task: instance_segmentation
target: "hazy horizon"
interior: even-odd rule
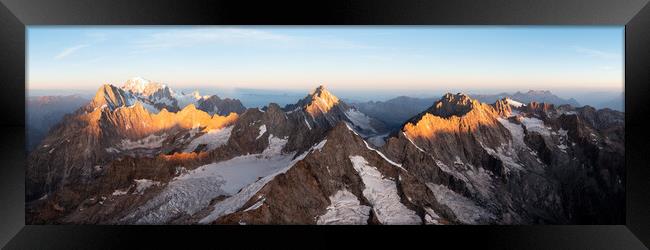
[[[568,100],[572,98],[576,100],[582,105],[598,106],[602,103],[618,99],[623,100],[620,96],[624,94],[624,90],[607,90],[559,89],[528,89],[524,88],[502,89],[443,89],[421,90],[414,89],[390,90],[348,90],[330,87],[325,84],[326,88],[332,93],[345,101],[359,102],[376,101],[386,101],[401,96],[406,96],[416,98],[437,98],[447,93],[463,93],[471,95],[489,95],[505,93],[512,94],[519,92],[525,93],[531,90],[536,91],[548,91],[557,96]],[[192,87],[176,88],[171,84],[167,84],[174,92],[187,94],[197,90],[202,95],[217,95],[222,98],[232,98],[239,99],[247,107],[261,107],[273,102],[283,105],[294,103],[303,98],[312,90],[318,86],[318,83],[311,88],[297,89],[266,89],[244,88]],[[26,91],[28,97],[78,95],[87,98],[92,98],[101,85],[94,89],[62,89],[52,90],[34,89]],[[112,84],[119,87],[123,84]]]

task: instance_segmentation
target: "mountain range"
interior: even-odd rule
[[[261,108],[243,108],[239,100],[177,94],[167,86],[142,79],[133,79],[118,87],[108,84],[101,86],[93,99],[57,124],[29,155],[26,176],[27,224],[621,224],[624,220],[624,113],[607,109],[522,101],[508,97],[486,103],[461,93],[444,95],[403,120],[401,125],[390,124],[359,106],[347,104],[321,85],[293,104],[282,107],[273,103]],[[404,112],[393,106],[387,112]]]
[[[405,121],[429,107],[434,102],[438,99],[438,97],[424,98],[417,98],[404,96],[400,96],[385,101],[354,102],[350,104],[363,112],[380,120],[392,128],[399,128]],[[523,103],[536,102],[548,103],[558,105],[568,104],[575,107],[581,106],[574,98],[564,99],[553,94],[549,91],[530,90],[526,92],[518,91],[514,93],[484,94],[467,95],[481,102],[492,103],[504,98],[509,98]]]

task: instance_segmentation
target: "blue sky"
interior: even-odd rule
[[[57,27],[53,26],[29,26],[28,31],[28,89],[97,89],[101,83],[119,84],[132,77],[139,76],[152,80],[167,83],[173,88],[199,88],[204,87],[306,90],[322,83],[333,89],[346,90],[361,90],[371,88],[375,90],[501,90],[556,89],[623,91],[624,26],[397,26],[349,27],[225,26],[144,26],[140,27],[94,26]]]

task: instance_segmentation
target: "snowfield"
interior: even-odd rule
[[[520,147],[526,147],[526,145],[524,141],[524,131],[522,126],[509,121],[500,117],[496,119],[510,132],[514,145]]]
[[[363,113],[353,108],[351,108],[346,111],[345,112],[346,115],[353,124],[363,129],[364,130],[371,131],[376,134],[376,130],[372,127],[370,117],[369,117]]]
[[[537,132],[544,136],[550,136],[550,134],[549,129],[545,126],[543,121],[539,119],[532,117],[525,117],[522,119],[522,123],[524,126],[528,131]]]
[[[277,175],[282,174],[289,170],[293,165],[307,156],[307,154],[321,147],[325,144],[318,143],[309,150],[292,160],[291,159],[293,154],[278,156],[282,158],[277,162],[277,165],[281,167],[276,168],[276,171],[256,181],[245,187],[239,192],[231,196],[216,204],[215,205],[212,212],[207,216],[200,220],[199,223],[204,224],[210,223],[222,216],[233,213],[237,211],[269,182],[274,179]],[[277,151],[278,154],[280,151],[277,146],[273,147],[269,146],[268,152],[272,152]],[[268,164],[268,160],[263,162]],[[283,141],[286,145],[286,140]],[[286,164],[282,166],[280,166],[281,164]]]
[[[230,137],[232,130],[234,126],[230,126],[225,128],[211,130],[204,134],[196,138],[189,143],[184,150],[184,152],[191,152],[195,150],[198,146],[202,144],[206,144],[206,151],[210,151],[215,149],[221,146],[225,145]]]
[[[369,206],[361,205],[357,197],[352,193],[344,189],[338,191],[333,195],[329,197],[331,203],[327,208],[327,212],[317,218],[317,224],[322,225],[330,224],[337,225],[363,225],[367,224],[371,209]]]
[[[513,100],[509,98],[507,98],[507,103],[514,107],[518,108],[523,106],[527,106],[526,105],[520,102]]]
[[[139,218],[135,224],[162,224],[174,218],[184,214],[191,215],[208,206],[211,200],[221,195],[231,196],[246,186],[256,182],[258,178],[275,174],[286,167],[291,162],[292,154],[279,154],[288,140],[269,136],[269,147],[260,154],[253,154],[240,156],[221,162],[204,165],[181,175],[170,181],[163,191],[125,219]]]
[[[437,201],[441,204],[449,207],[460,222],[467,224],[485,224],[489,220],[493,220],[495,216],[469,199],[459,194],[458,194],[444,186],[431,183],[427,183],[426,185],[433,193]]]
[[[469,164],[463,163],[460,165],[454,164],[452,167],[448,166],[441,161],[436,159],[432,157],[435,161],[437,166],[443,171],[451,175],[464,182],[471,191],[479,194],[486,199],[491,199],[493,193],[492,178],[489,171],[482,168],[477,168]]]
[[[421,224],[421,218],[413,211],[404,206],[401,202],[395,182],[388,179],[383,178],[382,174],[374,167],[369,165],[367,161],[361,156],[348,156],[353,165],[354,169],[358,172],[365,186],[363,193],[366,199],[370,202],[379,221],[383,224]]]

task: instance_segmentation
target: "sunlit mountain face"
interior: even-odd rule
[[[122,84],[99,84],[94,96],[72,103],[29,152],[26,175],[27,223],[32,224],[621,224],[624,219],[624,112],[534,100],[537,95],[546,101],[555,98],[549,91],[478,96],[464,93],[447,93],[431,99],[400,97],[383,102],[348,103],[323,84],[296,97],[293,103],[282,105],[273,102],[262,106],[244,107],[245,100],[217,95],[202,95],[198,92],[176,92],[171,85],[134,77]],[[59,98],[40,98],[34,105],[59,105]]]

